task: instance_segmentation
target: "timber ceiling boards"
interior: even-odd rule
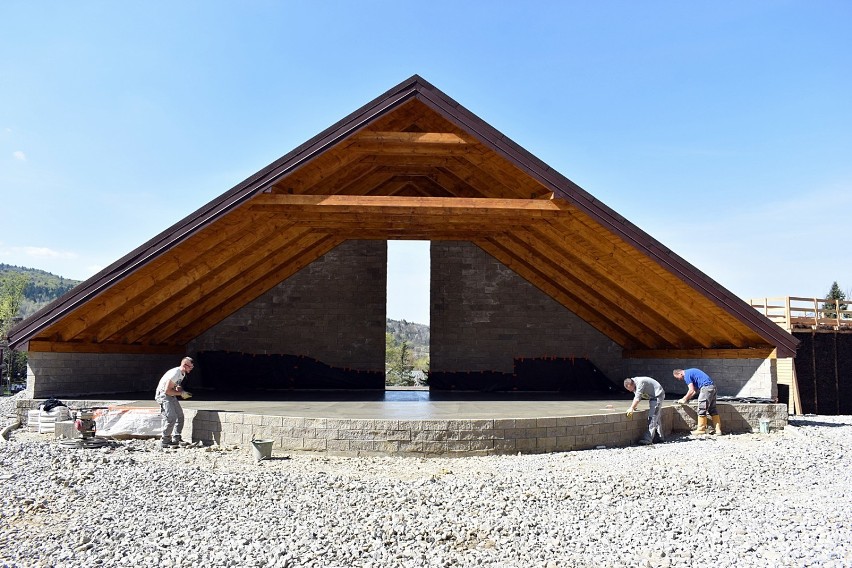
[[[174,351],[347,239],[468,240],[479,246],[626,349],[636,353],[693,350],[778,348],[781,356],[794,354],[797,340],[620,216],[416,75],[344,119],[146,243],[15,328],[9,336],[15,346],[28,341],[30,350],[142,352]]]

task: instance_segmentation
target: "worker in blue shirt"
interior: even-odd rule
[[[695,435],[705,435],[708,423],[708,416],[712,421],[716,435],[722,435],[721,422],[716,406],[717,391],[713,380],[704,372],[696,368],[689,369],[675,369],[672,374],[676,379],[684,381],[688,388],[687,394],[677,402],[684,405],[698,392],[698,422],[696,428],[691,434]]]

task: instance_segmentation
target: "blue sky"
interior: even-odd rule
[[[852,291],[852,247],[848,239],[852,209],[852,1],[743,1],[375,2],[169,1],[113,2],[5,0],[0,11],[0,263],[37,268],[74,279],[86,278],[404,79],[419,74],[740,297],[823,296],[836,280],[844,291]],[[390,250],[388,317],[425,322],[428,318],[427,247]]]

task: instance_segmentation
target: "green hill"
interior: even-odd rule
[[[407,342],[413,353],[415,359],[419,359],[423,357],[428,357],[430,337],[430,328],[426,325],[400,320],[387,319],[387,332],[391,334],[398,343]]]
[[[28,317],[42,307],[63,295],[77,285],[81,281],[68,279],[39,269],[28,268],[0,263],[0,281],[15,274],[22,274],[26,277],[27,281],[23,291],[23,297],[19,312],[19,317]]]

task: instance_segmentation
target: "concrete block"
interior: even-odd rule
[[[54,422],[54,435],[55,439],[78,439],[82,438],[82,434],[75,429],[75,420],[67,420],[63,421],[58,421]]]

